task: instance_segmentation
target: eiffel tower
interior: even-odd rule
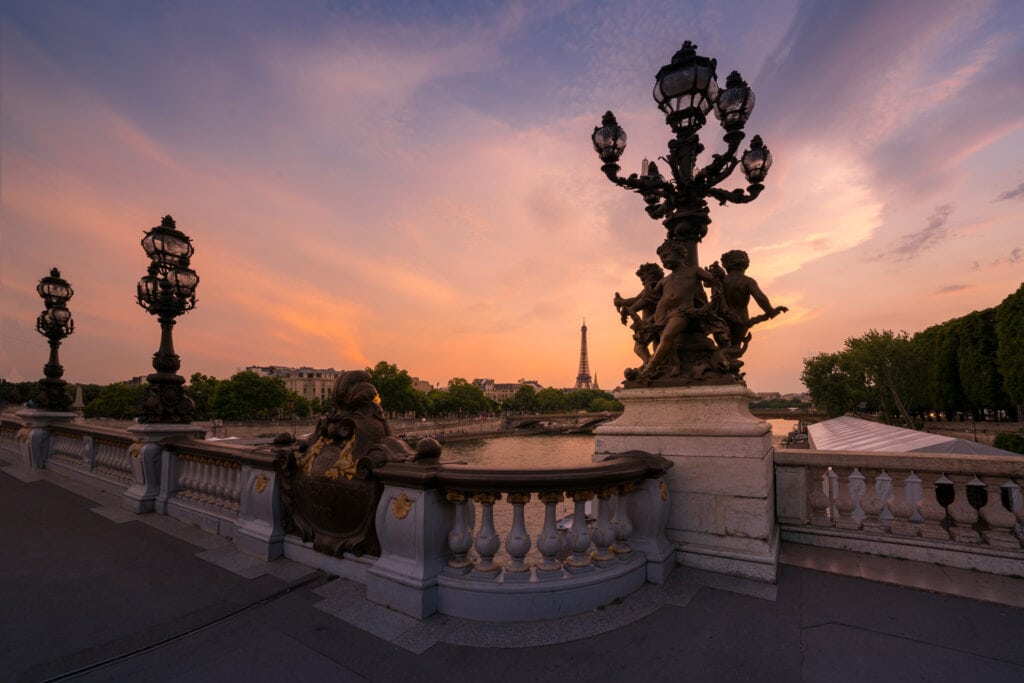
[[[592,389],[591,375],[590,374],[587,347],[587,327],[584,320],[581,330],[581,344],[579,368],[575,386],[575,390],[586,389]]]

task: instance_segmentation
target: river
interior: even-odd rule
[[[555,434],[516,435],[488,438],[453,441],[444,444],[442,450],[442,462],[461,462],[504,469],[528,469],[592,464],[595,437],[591,434]],[[773,445],[777,444],[797,423],[793,420],[769,420],[773,430]]]

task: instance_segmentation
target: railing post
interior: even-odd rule
[[[529,493],[510,493],[506,496],[508,502],[513,505],[513,518],[512,525],[506,537],[505,548],[511,559],[505,569],[505,580],[530,580],[530,565],[526,562],[525,557],[531,546],[531,541],[525,525],[524,512],[524,507],[531,497]]]
[[[671,508],[670,494],[664,476],[644,478],[638,485],[635,490],[619,497],[618,505],[627,507],[633,529],[630,544],[633,550],[644,553],[646,560],[646,579],[655,584],[663,584],[676,565],[676,547],[667,537],[665,532]]]
[[[598,513],[596,522],[590,536],[595,548],[591,554],[591,558],[597,566],[604,566],[615,561],[615,557],[611,550],[611,546],[615,539],[611,521],[611,498],[616,490],[611,488],[602,488],[597,491],[598,503]]]
[[[954,475],[950,477],[954,485],[954,500],[948,508],[949,515],[955,524],[950,530],[952,536],[957,542],[966,543],[981,543],[981,538],[977,531],[971,527],[978,522],[978,513],[970,503],[967,496],[967,483],[969,478],[964,475]]]
[[[920,527],[921,536],[926,539],[949,541],[949,532],[940,525],[946,518],[946,510],[938,501],[936,484],[939,478],[939,474],[922,472],[921,476],[922,482],[922,496],[917,505],[917,510],[923,520]]]
[[[467,498],[465,493],[458,491],[448,491],[446,497],[448,501],[454,504],[454,521],[447,538],[452,557],[448,560],[448,567],[456,573],[463,574],[471,570],[475,560],[468,554],[473,545],[473,526],[471,521],[467,520]]]
[[[493,517],[493,504],[501,498],[501,494],[491,493],[475,493],[473,497],[473,501],[481,504],[482,517],[480,530],[477,535],[474,546],[479,558],[473,569],[473,577],[478,578],[495,579],[500,573],[501,565],[493,559],[500,546],[500,539],[495,529]]]
[[[629,544],[629,538],[633,531],[633,526],[631,522],[625,496],[635,490],[637,486],[633,483],[620,486],[615,499],[615,513],[612,523],[614,539],[611,549],[620,559],[624,559],[632,553],[632,549]]]
[[[541,560],[537,567],[537,576],[538,580],[553,578],[559,576],[563,564],[556,558],[561,548],[561,541],[556,524],[556,505],[565,498],[560,492],[542,492],[538,496],[545,506],[543,526],[536,539],[536,546],[541,555]]]
[[[908,482],[918,481],[912,470],[904,477],[902,482],[893,485],[893,491],[889,499],[889,509],[893,516],[891,530],[894,535],[905,537],[914,537],[918,535],[918,528],[910,521],[915,509],[909,498],[909,493],[907,489]]]
[[[1004,506],[1002,500],[1002,490],[994,477],[988,477],[986,486],[987,496],[986,505],[981,508],[980,515],[988,524],[990,528],[984,532],[984,538],[989,545],[994,547],[1018,549],[1022,546],[1013,533],[1016,523],[1016,516]]]
[[[280,498],[276,470],[269,468],[256,468],[249,464],[243,464],[237,473],[243,483],[240,490],[239,513],[236,521],[233,535],[236,546],[247,553],[264,560],[271,560],[281,556],[283,551],[284,536]],[[222,486],[217,494],[224,499],[232,492]],[[237,470],[222,468],[222,477],[235,474]]]
[[[865,476],[865,492],[861,499],[860,504],[865,516],[862,522],[862,527],[865,532],[880,534],[886,533],[886,526],[881,517],[884,507],[884,501],[878,493],[879,480],[884,472],[878,471],[868,483],[868,477],[871,473]]]
[[[585,509],[585,503],[594,497],[593,492],[588,490],[566,492],[574,502],[573,524],[569,534],[569,545],[571,553],[564,563],[565,568],[572,573],[580,573],[593,570],[592,558],[587,552],[591,544],[590,534],[587,525]]]

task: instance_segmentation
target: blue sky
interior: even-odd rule
[[[159,340],[157,323],[134,303],[134,286],[147,265],[138,239],[168,212],[195,241],[200,303],[174,330],[183,371],[226,376],[251,363],[357,368],[386,359],[435,384],[453,377],[534,378],[547,385],[568,386],[575,380],[581,320],[588,320],[591,366],[608,389],[636,362],[610,297],[637,289],[636,265],[654,259],[664,229],[645,215],[641,198],[607,183],[588,137],[606,109],[613,109],[629,135],[624,171],[665,153],[669,132],[651,97],[654,75],[686,39],[717,60],[719,80],[739,69],[758,95],[747,134],[761,134],[776,159],[760,199],[745,206],[712,207],[712,230],[701,247],[702,264],[735,247],[751,253],[751,274],[788,314],[755,329],[746,367],[752,389],[798,391],[801,360],[872,328],[914,331],[1001,301],[1022,282],[1024,189],[1024,2],[552,2],[484,3],[5,2],[0,17],[0,376],[36,380],[46,359],[45,341],[32,328],[41,303],[32,288],[55,265],[75,286],[76,333],[61,347],[67,380],[103,383],[146,373]],[[714,122],[701,134],[709,154],[725,148]]]

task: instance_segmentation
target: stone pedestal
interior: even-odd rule
[[[774,511],[773,460],[770,425],[750,414],[747,404],[756,395],[744,386],[720,386],[626,389],[616,395],[626,408],[619,419],[595,429],[595,457],[599,459],[635,449],[667,457],[675,463],[666,476],[671,502],[666,534],[676,549],[676,559],[683,565],[774,583],[777,571],[779,534]]]
[[[25,409],[15,413],[23,422],[23,427],[19,436],[19,452],[21,463],[24,467],[44,468],[50,453],[50,428],[71,423],[76,415],[72,412],[54,411],[35,409]]]
[[[188,424],[139,423],[126,429],[135,441],[130,450],[132,473],[132,484],[122,495],[122,506],[136,513],[153,512],[156,508],[156,502],[160,490],[163,441],[170,438],[181,437],[203,438],[206,432],[203,428]]]

